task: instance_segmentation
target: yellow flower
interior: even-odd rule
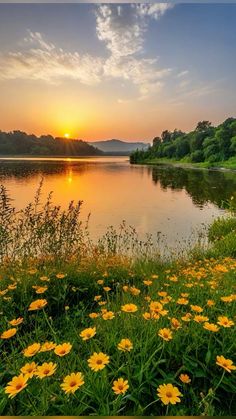
[[[129,339],[125,338],[126,339],[122,339],[117,346],[117,348],[121,351],[126,352],[126,351],[130,352],[133,348],[133,344]]]
[[[102,296],[100,295],[98,295],[94,297],[94,301],[96,301],[96,302],[100,300]]]
[[[171,325],[174,329],[178,330],[177,329],[181,328],[181,324],[178,319],[174,318],[172,318],[171,321]]]
[[[142,314],[142,315],[145,320],[150,320],[151,318],[151,314],[152,313],[146,312]]]
[[[200,323],[203,322],[207,322],[209,320],[208,317],[201,315],[195,315],[193,320],[196,322]]]
[[[162,384],[164,385],[160,385],[157,389],[157,394],[158,396],[161,400],[163,404],[167,405],[170,403],[174,405],[175,404],[179,402],[181,402],[180,396],[182,396],[182,395],[177,387],[175,387],[171,384]]]
[[[57,367],[57,366],[54,362],[54,365],[53,362],[46,363],[46,362],[39,366],[38,366],[35,374],[38,378],[42,379],[46,377],[50,376],[54,374]]]
[[[167,328],[162,328],[164,329],[160,329],[158,333],[158,337],[159,335],[163,340],[168,341],[172,339],[173,338],[172,333],[172,331],[171,330]]]
[[[143,281],[144,285],[148,286],[152,285],[153,282],[150,280],[145,280]]]
[[[192,381],[191,380],[189,376],[187,375],[189,374],[180,374],[179,378],[183,383],[188,384]]]
[[[176,302],[178,303],[176,304],[183,305],[187,305],[189,301],[185,298],[179,298]]]
[[[43,299],[40,299],[33,301],[30,305],[28,310],[31,311],[37,310],[41,309],[47,305],[47,300]]]
[[[66,274],[61,273],[57,273],[59,274],[56,274],[56,278],[61,279],[62,279],[66,277]]]
[[[82,373],[80,372],[76,373],[73,373],[65,377],[62,384],[60,385],[63,390],[66,394],[71,393],[73,393],[74,394],[76,390],[78,390],[84,383],[84,377]]]
[[[66,355],[71,351],[72,345],[69,343],[62,343],[64,344],[60,344],[55,347],[54,352],[57,355],[61,357]]]
[[[105,367],[109,362],[109,356],[101,352],[99,353],[94,352],[92,356],[88,359],[88,364],[91,369],[96,372],[105,368]]]
[[[216,364],[223,368],[228,372],[231,373],[232,370],[236,370],[236,366],[233,365],[233,361],[229,359],[223,358],[225,357],[221,355],[216,357]]]
[[[114,318],[115,316],[113,312],[111,311],[107,311],[102,314],[102,318],[105,320],[110,320]]]
[[[216,332],[220,331],[219,330],[219,327],[215,324],[213,323],[205,322],[203,326],[203,328],[209,331]]]
[[[138,309],[136,305],[131,303],[130,304],[126,304],[121,307],[121,309],[122,311],[132,313],[137,311]]]
[[[158,294],[160,297],[166,297],[167,296],[167,292],[165,291],[159,291]]]
[[[8,339],[12,337],[16,334],[17,330],[16,328],[13,328],[9,329],[3,332],[0,337],[2,339]]]
[[[8,384],[5,388],[5,393],[9,395],[7,396],[10,398],[16,397],[15,396],[27,386],[27,383],[28,377],[23,375],[23,374],[18,375],[20,376],[15,376]]]
[[[191,320],[192,314],[190,313],[186,313],[185,315],[181,317],[182,320],[186,322],[192,321]]]
[[[89,317],[92,319],[94,319],[100,316],[99,315],[98,313],[93,313],[95,312],[91,313],[90,312]]]
[[[158,279],[159,275],[154,274],[154,275],[151,276],[152,279]]]
[[[10,322],[9,320],[9,324],[12,326],[16,326],[20,325],[23,321],[23,318],[19,317],[19,318],[11,320]]]
[[[104,284],[104,280],[97,280],[97,284],[99,285],[103,285]]]
[[[231,320],[227,318],[229,317],[225,316],[220,316],[219,315],[217,324],[226,328],[228,328],[234,325],[234,322]]]
[[[42,287],[38,286],[37,288],[36,286],[36,294],[42,294],[49,288],[46,286]]]
[[[49,343],[48,341],[46,342],[41,345],[40,352],[45,352],[53,350],[56,346],[56,344],[55,343],[50,341]]]
[[[46,276],[41,276],[40,279],[41,281],[45,281],[49,282],[51,280]]]
[[[130,291],[132,295],[136,296],[140,294],[141,291],[137,288],[135,287],[130,287]]]
[[[112,388],[115,394],[119,395],[121,394],[125,394],[129,387],[128,380],[124,380],[123,378],[119,378],[113,382],[113,386]]]
[[[80,336],[84,341],[87,340],[91,339],[94,335],[95,337],[96,331],[96,327],[92,328],[87,328],[83,330],[80,334]]]
[[[21,372],[29,378],[32,378],[34,376],[37,369],[37,364],[34,362],[30,363],[26,363],[20,370]]]
[[[212,300],[207,300],[207,305],[210,307],[215,305],[215,302]]]
[[[149,308],[150,306],[150,311],[156,313],[156,314],[160,314],[161,313],[163,309],[163,305],[159,302],[154,301],[150,303]]]
[[[34,356],[38,351],[39,353],[40,347],[41,345],[39,343],[35,343],[31,345],[26,348],[22,351],[25,357],[30,357]]]
[[[197,305],[190,305],[190,306],[193,312],[194,311],[199,313],[203,312],[203,308]]]
[[[110,287],[106,286],[107,287],[103,287],[103,290],[106,292],[108,292],[112,289]]]
[[[124,285],[123,287],[123,291],[126,292],[128,292],[129,288],[127,285]]]

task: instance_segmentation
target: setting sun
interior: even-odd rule
[[[65,133],[64,135],[64,139],[65,138],[69,139],[70,138],[70,134],[69,133]]]

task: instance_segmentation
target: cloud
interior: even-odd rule
[[[183,70],[185,71],[180,71],[182,72],[178,73],[176,77],[178,78],[182,78],[188,75],[189,73],[189,71],[187,70]]]
[[[41,33],[28,30],[27,35],[18,51],[0,54],[0,80],[13,79],[37,80],[57,84],[65,79],[76,80],[83,84],[93,86],[110,79],[116,79],[129,82],[137,89],[140,100],[159,91],[164,85],[164,80],[171,72],[171,68],[160,68],[158,64],[158,57],[146,57],[144,50],[145,35],[149,18],[159,19],[169,9],[170,4],[160,4],[134,4],[126,6],[118,5],[97,5],[95,9],[96,23],[96,33],[99,41],[103,42],[107,51],[107,55],[97,56],[76,52],[68,52],[47,40]]]

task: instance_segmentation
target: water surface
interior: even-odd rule
[[[187,169],[164,166],[148,166],[130,165],[127,157],[94,157],[77,159],[61,158],[48,158],[0,159],[0,183],[6,186],[17,208],[21,208],[32,200],[41,178],[44,178],[43,191],[43,199],[53,190],[53,202],[65,208],[71,200],[83,200],[81,217],[84,221],[91,212],[90,231],[95,239],[105,232],[109,225],[118,226],[124,219],[127,224],[135,227],[143,238],[147,232],[155,235],[160,231],[165,237],[166,243],[172,246],[179,240],[188,240],[190,236],[194,237],[196,231],[222,213],[219,208],[222,201],[230,198],[236,192],[236,172],[228,172]]]

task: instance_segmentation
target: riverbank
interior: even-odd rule
[[[232,170],[232,171],[236,170],[236,158],[235,157],[223,162],[218,162],[212,163],[206,162],[194,163],[184,159],[180,160],[178,160],[163,158],[145,159],[135,163],[136,164],[157,165],[171,165],[175,167],[179,167],[195,169],[221,170]]]

